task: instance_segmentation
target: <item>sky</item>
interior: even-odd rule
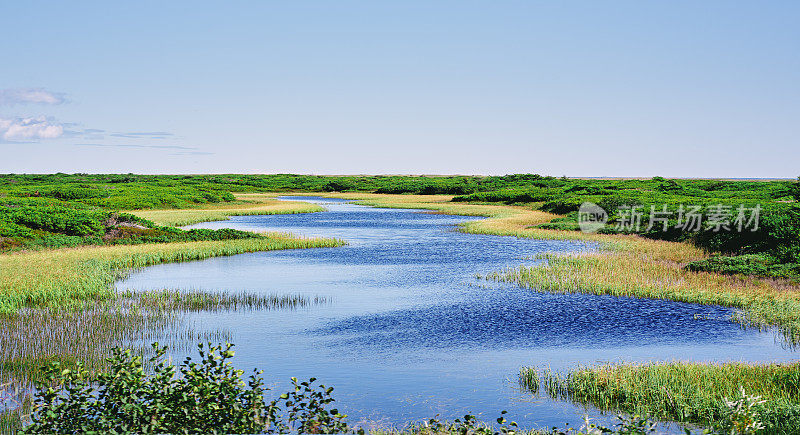
[[[185,2],[2,1],[0,9],[0,173],[304,173],[327,174],[487,174],[536,173],[555,176],[798,177],[800,169],[800,1],[688,1],[374,1],[321,1]]]

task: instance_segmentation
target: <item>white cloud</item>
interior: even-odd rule
[[[11,88],[9,89],[0,89],[0,105],[31,104],[36,104],[55,105],[64,103],[66,100],[64,93],[51,92],[43,88]]]
[[[38,117],[18,118],[0,118],[0,139],[11,141],[19,141],[57,138],[63,136],[64,130],[62,125],[43,116]]]

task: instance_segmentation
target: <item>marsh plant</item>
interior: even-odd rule
[[[661,420],[697,424],[709,427],[712,433],[731,434],[746,434],[799,433],[800,407],[798,392],[800,388],[800,364],[751,365],[739,363],[715,365],[673,362],[646,364],[609,364],[579,368],[565,373],[525,368],[520,371],[520,386],[538,396],[540,390],[555,399],[567,400],[604,411],[627,412],[640,415],[649,415]]]
[[[234,353],[232,345],[199,347],[199,362],[188,357],[178,366],[169,363],[166,356],[167,348],[153,344],[155,354],[148,362],[153,371],[146,371],[141,357],[128,350],[113,349],[107,370],[94,375],[80,363],[73,369],[64,368],[58,361],[48,365],[46,378],[35,395],[33,412],[23,433],[291,433],[331,433],[348,431],[345,416],[332,407],[332,388],[313,385],[315,378],[305,383],[292,378],[294,389],[269,402],[264,397],[266,390],[260,371],[256,371],[246,379],[231,363]]]
[[[142,292],[126,291],[119,292],[114,299],[83,308],[25,308],[15,315],[0,316],[0,379],[14,379],[17,384],[25,385],[41,376],[39,368],[53,360],[69,366],[81,358],[86,369],[95,370],[101,368],[111,349],[120,346],[141,345],[140,354],[146,353],[146,344],[155,341],[167,342],[171,347],[186,351],[198,341],[222,341],[231,339],[226,330],[206,330],[188,320],[186,313],[203,311],[208,312],[255,310],[290,310],[326,303],[326,298],[317,296],[216,292],[206,291],[159,290]]]

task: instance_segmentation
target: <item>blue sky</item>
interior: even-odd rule
[[[800,2],[677,1],[667,2],[619,1],[410,1],[194,2],[3,2],[0,6],[0,151],[0,172],[286,173],[355,174],[359,173],[496,174],[527,172],[563,176],[798,177],[800,166]]]

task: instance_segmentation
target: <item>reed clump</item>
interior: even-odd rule
[[[488,275],[488,279],[505,282],[511,282],[536,291],[560,293],[580,293],[669,300],[681,302],[732,307],[742,310],[734,319],[749,325],[778,327],[791,342],[796,342],[800,335],[800,296],[789,283],[748,277],[691,272],[685,269],[674,259],[682,253],[654,252],[650,256],[630,251],[613,251],[564,255],[547,254],[539,257],[546,262],[536,266],[519,266]]]
[[[591,405],[601,410],[626,412],[652,416],[659,419],[706,424],[722,420],[730,410],[729,402],[744,391],[749,395],[758,396],[765,401],[759,411],[761,420],[773,430],[792,426],[800,414],[800,363],[755,365],[743,363],[710,364],[683,362],[632,364],[607,364],[577,368],[564,374],[548,370],[538,371],[532,367],[521,370],[520,382],[523,387],[537,393],[541,376],[541,388],[552,398]]]
[[[115,294],[113,298],[80,309],[36,308],[25,308],[14,314],[0,316],[0,380],[13,379],[18,383],[38,379],[39,368],[52,361],[70,364],[80,359],[92,370],[99,369],[113,347],[141,344],[157,341],[169,344],[172,349],[188,350],[198,341],[222,341],[231,339],[226,331],[198,328],[187,320],[185,313],[208,312],[291,310],[327,303],[326,297],[294,294],[261,294],[242,292],[163,290],[141,292],[126,290]]]
[[[286,234],[271,233],[250,239],[208,241],[176,243],[83,247],[48,251],[26,252],[0,255],[0,314],[13,314],[25,307],[67,307],[79,305],[86,301],[105,299],[112,295],[111,284],[131,270],[161,263],[198,260],[219,256],[226,256],[250,252],[275,250],[341,246],[344,242],[339,240],[318,238],[299,238]]]

